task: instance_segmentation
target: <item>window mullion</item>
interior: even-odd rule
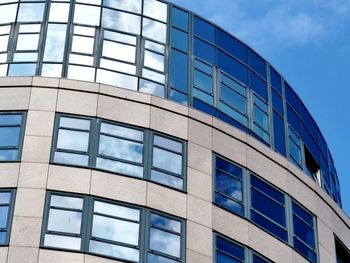
[[[98,153],[99,144],[99,140],[100,136],[99,136],[101,124],[101,120],[97,119],[91,119],[90,122],[89,144],[89,167],[96,167],[96,161]]]

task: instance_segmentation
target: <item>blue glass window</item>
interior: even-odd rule
[[[188,94],[188,68],[189,70],[188,61],[188,55],[179,51],[178,51],[174,49],[171,50],[170,69],[170,85],[171,87],[180,91],[186,94]]]
[[[251,220],[269,232],[286,242],[288,241],[288,236],[286,226],[285,197],[284,194],[280,192],[261,180],[254,176],[251,176]]]
[[[274,138],[274,145],[276,150],[281,154],[285,156],[286,155],[285,136],[284,120],[283,119],[279,114],[274,111],[273,114],[273,118]]]
[[[299,205],[294,201],[292,202],[293,222],[293,240],[294,248],[298,251],[309,260],[314,263],[317,262],[316,247],[315,235],[314,218],[311,214]]]
[[[188,52],[188,34],[182,31],[175,28],[172,28],[171,31],[171,43],[172,47],[176,48],[182,50],[180,51]]]
[[[287,106],[287,114],[288,122],[298,135],[302,132],[301,131],[300,118],[299,117],[292,108],[288,105]]]
[[[271,142],[270,141],[269,128],[269,124],[268,109],[267,104],[260,99],[255,95],[253,95],[253,131],[262,139],[267,143]]]
[[[285,81],[285,92],[286,100],[293,109],[298,113],[299,113],[299,99],[295,92],[292,89]]]
[[[255,263],[267,263],[270,262],[261,257],[255,254],[253,254],[253,257],[252,262]]]
[[[179,9],[175,7],[172,7],[171,12],[171,25],[188,32],[189,21],[188,14],[188,13]]]
[[[301,101],[300,106],[300,115],[302,120],[305,124],[306,126],[310,131],[312,135],[316,138],[317,138],[317,134],[318,128],[317,130],[317,125],[313,119],[303,103]]]
[[[302,138],[307,147],[310,151],[315,159],[315,160],[319,162],[319,152],[317,144],[312,136],[304,124],[302,124]]]
[[[266,82],[259,77],[254,73],[251,70],[250,73],[251,88],[258,94],[266,101],[268,100],[267,87]]]
[[[23,114],[19,113],[1,113],[0,116],[0,162],[9,161],[14,161],[19,160],[21,151],[21,147],[23,138]]]
[[[186,105],[188,104],[188,95],[178,91],[171,89],[169,93],[169,99],[177,102],[181,104]]]
[[[327,148],[328,150],[327,144],[319,129],[318,130],[318,142],[320,149],[322,153],[325,158],[327,157]]]
[[[272,97],[272,103],[273,107],[276,111],[282,115],[283,115],[283,104],[282,97],[273,89],[271,89]]]
[[[294,162],[298,165],[301,166],[301,141],[298,135],[294,132],[292,128],[289,127],[289,155]]]
[[[13,201],[14,195],[14,190],[7,190],[3,189],[1,190],[0,191],[0,245],[7,245],[9,242],[9,238],[11,222],[12,220],[14,200]]]
[[[208,62],[213,65],[215,65],[215,48],[211,45],[199,39],[195,38],[194,39],[194,54],[195,56],[204,60]]]
[[[212,43],[215,43],[215,27],[211,24],[197,17],[194,17],[193,25],[194,27],[194,35],[198,36]]]
[[[254,69],[258,74],[266,80],[266,64],[265,60],[264,60],[253,51],[250,48],[249,51],[249,63],[250,67]]]
[[[244,247],[243,247],[218,236],[216,236],[216,263],[234,263],[243,262],[245,259]]]
[[[271,66],[270,68],[270,72],[271,84],[274,89],[280,94],[282,94],[282,90],[281,77]]]
[[[247,108],[246,88],[237,82],[230,78],[225,75],[226,74],[221,73],[220,76],[221,80],[220,89],[220,100],[219,109],[224,112],[228,115],[242,124],[246,126],[248,125]]]
[[[243,196],[242,169],[239,167],[219,157],[216,157],[215,162],[216,167],[215,178],[215,203],[224,208],[236,214],[243,215],[244,211],[243,202]]]
[[[217,29],[217,45],[224,50],[240,60],[245,63],[247,63],[247,47],[239,41],[237,40],[233,37],[223,31],[219,29]]]
[[[221,51],[218,51],[218,66],[227,73],[238,80],[239,81],[246,85],[248,84],[248,69],[242,64],[238,62],[238,61]]]

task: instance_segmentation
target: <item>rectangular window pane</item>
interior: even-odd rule
[[[133,248],[116,245],[101,242],[95,241],[90,241],[89,246],[89,251],[97,254],[111,256],[109,257],[119,258],[132,261],[138,262],[139,260],[139,250]]]
[[[82,213],[80,212],[69,211],[53,209],[50,209],[49,213],[49,217],[47,229],[51,231],[63,232],[68,233],[78,234],[81,233],[81,227]]]
[[[2,5],[1,8],[1,13],[2,11],[0,18],[0,23],[10,23],[15,22],[17,9],[18,4],[8,4],[6,5]]]
[[[50,9],[49,22],[66,22],[68,21],[69,9],[69,4],[59,3],[51,3]]]
[[[63,24],[50,24],[48,25],[46,42],[45,44],[44,61],[50,61],[59,62],[63,61],[63,57],[65,45],[66,32],[66,28],[67,26]]]
[[[80,151],[87,152],[88,148],[89,136],[89,134],[85,132],[81,132],[68,130],[62,130],[62,129],[58,131],[57,148],[62,149]]]
[[[150,233],[150,249],[164,253],[172,256],[179,257],[180,257],[180,253],[181,243],[180,236],[176,235],[157,229],[151,228]]]
[[[103,45],[103,50],[102,55],[108,57],[125,61],[133,63],[135,63],[136,55],[136,48],[133,46],[123,44],[109,41],[104,40]]]
[[[45,4],[43,3],[21,3],[19,7],[19,9],[17,21],[20,22],[29,22],[42,21],[43,19],[44,10]]]
[[[20,130],[21,131],[20,127],[0,127],[0,147],[2,147],[19,146]]]
[[[140,210],[132,208],[122,206],[108,203],[104,202],[96,201],[94,203],[94,212],[97,213],[108,215],[116,217],[123,218],[135,221],[139,221],[140,219]]]
[[[66,196],[55,195],[51,195],[51,200],[50,205],[54,207],[68,208],[72,209],[76,209],[81,210],[83,207],[83,200],[82,198]]]
[[[44,241],[44,245],[50,247],[64,248],[68,249],[79,250],[81,245],[81,238],[65,236],[53,235],[49,234],[45,234]]]
[[[115,172],[116,173],[124,174],[137,177],[143,177],[143,167],[141,166],[111,160],[101,158],[97,158],[96,165],[97,168],[99,168]]]
[[[101,126],[101,133],[112,135],[116,136],[130,139],[139,141],[143,141],[143,137],[144,135],[143,131],[133,129],[120,126],[106,123],[102,123]]]
[[[143,13],[146,17],[147,16],[160,20],[164,22],[167,22],[167,4],[156,0],[144,0],[144,6]]]
[[[137,90],[138,85],[136,77],[120,73],[114,72],[108,70],[98,69],[97,72],[96,82],[112,85],[122,88],[133,90]]]
[[[35,74],[36,68],[36,64],[30,63],[24,63],[22,64],[11,64],[9,69],[8,76],[34,76]]]
[[[141,20],[140,16],[127,13],[119,11],[103,8],[102,19],[102,26],[105,28],[132,33],[135,34],[140,35]]]
[[[161,23],[147,18],[143,18],[143,26],[142,35],[148,38],[164,43],[166,42],[166,24]]]
[[[189,68],[188,63],[188,55],[186,55],[186,54],[173,49],[171,50],[170,69],[170,85],[180,91],[186,93],[184,94],[188,94],[188,72]]]
[[[100,22],[100,12],[101,8],[96,6],[90,6],[86,5],[76,4],[75,6],[74,21],[75,23],[82,24],[90,25],[99,26]]]
[[[182,156],[177,154],[172,153],[168,151],[154,147],[153,148],[153,163],[152,161],[153,166],[164,170],[167,171],[180,175],[182,174]]]
[[[38,46],[39,36],[39,34],[20,34],[18,37],[16,50],[37,50]]]
[[[127,11],[134,13],[141,13],[142,0],[103,0],[104,6],[115,8]]]
[[[164,72],[164,56],[147,50],[145,50],[144,56],[145,54],[144,61],[144,66],[152,68],[159,71]]]
[[[183,144],[177,141],[172,140],[168,138],[161,136],[155,135],[154,138],[154,145],[156,145],[179,153],[182,154],[183,146]]]

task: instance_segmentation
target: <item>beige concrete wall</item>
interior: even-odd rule
[[[300,170],[277,153],[241,131],[223,122],[198,111],[163,99],[140,93],[99,84],[61,79],[36,77],[32,78],[0,78],[0,110],[24,110],[28,112],[24,139],[22,159],[20,163],[0,163],[0,188],[18,188],[9,247],[0,247],[0,262],[17,263],[51,262],[104,263],[117,261],[76,253],[39,249],[39,245],[46,189],[99,196],[152,208],[181,217],[187,220],[186,254],[188,263],[212,263],[213,251],[213,230],[223,234],[253,249],[274,261],[283,263],[306,262],[304,258],[287,245],[267,233],[245,219],[227,212],[212,204],[212,155],[213,151],[245,167],[269,181],[301,203],[317,217],[319,257],[321,263],[335,262],[334,232],[348,248],[350,245],[350,220],[325,192]],[[55,112],[67,113],[104,118],[156,130],[188,141],[187,193],[176,191],[150,182],[95,170],[61,166],[49,164]]]

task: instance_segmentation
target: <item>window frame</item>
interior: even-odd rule
[[[24,141],[24,137],[25,133],[27,116],[27,112],[15,111],[2,111],[1,113],[0,111],[0,116],[3,115],[21,115],[21,122],[19,126],[17,125],[14,126],[20,128],[20,131],[18,141],[18,146],[3,147],[5,148],[3,149],[17,149],[18,151],[17,158],[13,160],[0,160],[0,163],[11,162],[17,162],[21,161],[22,157],[23,145]],[[9,126],[4,126],[7,127]]]
[[[16,189],[12,188],[6,189],[8,188],[0,188],[0,193],[4,193],[9,192],[10,194],[10,201],[8,205],[9,208],[8,211],[7,219],[6,228],[0,229],[3,230],[1,231],[6,230],[6,239],[4,243],[2,245],[0,242],[0,247],[9,246],[12,226],[14,214],[14,209],[16,197]]]
[[[56,113],[55,120],[54,129],[51,146],[50,160],[50,164],[70,166],[82,168],[88,168],[114,174],[118,176],[125,176],[137,179],[139,179],[151,182],[182,192],[187,192],[187,167],[188,147],[187,141],[173,136],[149,129],[105,119],[62,113]],[[101,155],[98,152],[101,133],[101,124],[103,123],[114,125],[143,132],[143,144],[142,163],[141,167],[143,168],[142,177],[139,177],[132,175],[96,167],[97,158]],[[89,120],[90,124],[88,148],[87,154],[88,158],[88,165],[66,163],[62,162],[57,162],[54,160],[56,152],[60,152],[57,147],[59,126],[60,118],[63,117],[78,119]],[[182,144],[182,153],[176,153],[182,157],[181,171],[182,172],[180,176],[162,169],[157,169],[155,170],[174,177],[181,178],[183,182],[182,188],[178,188],[174,186],[151,179],[151,173],[153,169],[153,138],[157,135]],[[69,150],[68,152],[74,154],[74,151]],[[127,160],[124,162],[123,163],[129,163]],[[167,151],[171,152],[173,151],[169,150]]]
[[[89,195],[48,190],[46,193],[44,207],[43,221],[41,229],[40,241],[39,245],[41,249],[45,249],[88,254],[104,258],[129,262],[147,263],[147,256],[150,251],[149,247],[150,229],[150,215],[153,214],[177,221],[180,223],[180,257],[177,261],[180,263],[186,263],[186,220],[154,209],[110,199]],[[134,209],[139,211],[139,226],[138,237],[139,261],[134,261],[88,251],[90,248],[89,242],[93,240],[92,233],[93,228],[94,204],[96,201],[108,204]],[[80,198],[83,200],[81,223],[81,242],[79,250],[65,248],[45,246],[44,242],[45,236],[49,232],[47,228],[48,227],[50,204],[52,195]],[[123,243],[117,241],[112,243],[112,241],[108,244]],[[134,247],[134,245],[124,246],[127,247]],[[170,259],[174,259],[174,257],[169,256]],[[125,220],[129,222],[133,220]]]

